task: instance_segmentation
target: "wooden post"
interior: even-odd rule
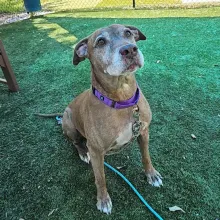
[[[9,90],[13,92],[17,92],[19,89],[19,87],[16,80],[14,73],[12,69],[8,58],[2,42],[0,39],[0,65],[4,75],[5,79],[1,79],[0,77],[0,83],[3,83],[8,85]]]
[[[135,8],[136,7],[135,2],[135,0],[133,0],[133,8]]]

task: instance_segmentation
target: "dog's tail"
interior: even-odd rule
[[[61,117],[63,116],[63,113],[55,113],[47,114],[35,113],[34,115],[41,117],[51,118],[54,117],[58,116]]]

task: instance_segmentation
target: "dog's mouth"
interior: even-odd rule
[[[140,52],[137,56],[130,57],[129,59],[122,56],[122,57],[115,56],[113,60],[109,60],[109,62],[105,71],[104,72],[109,74],[110,75],[116,76],[123,75],[132,74],[140,68],[142,68],[144,64],[144,61],[143,56]]]
[[[128,66],[127,70],[132,72],[136,70],[139,66],[136,64],[130,64],[132,65]]]
[[[140,56],[135,56],[135,57],[128,59],[125,58],[124,60],[123,58],[125,70],[122,72],[134,72],[138,69],[142,67],[143,65],[140,58],[138,57]]]
[[[125,72],[133,72],[137,70],[139,68],[141,68],[141,64],[137,62],[134,62],[134,63],[127,65],[126,70],[125,68]]]

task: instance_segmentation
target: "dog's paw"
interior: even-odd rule
[[[155,187],[158,187],[163,186],[162,179],[162,175],[161,177],[160,173],[155,170],[148,172],[146,172],[147,179],[149,184],[150,184]]]
[[[90,162],[90,156],[88,152],[87,153],[83,155],[81,154],[79,154],[81,160],[84,162],[89,164]]]
[[[98,199],[97,204],[97,209],[106,214],[111,214],[112,206],[111,198],[109,196],[105,199]]]

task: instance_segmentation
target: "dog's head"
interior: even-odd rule
[[[144,60],[143,55],[135,43],[140,40],[146,40],[146,37],[135,27],[131,26],[127,26],[115,24],[98,30],[86,38],[80,41],[76,46],[74,51],[73,64],[77,65],[86,58],[90,60],[92,67],[97,67],[99,71],[113,76],[117,76],[133,72],[144,65]]]

